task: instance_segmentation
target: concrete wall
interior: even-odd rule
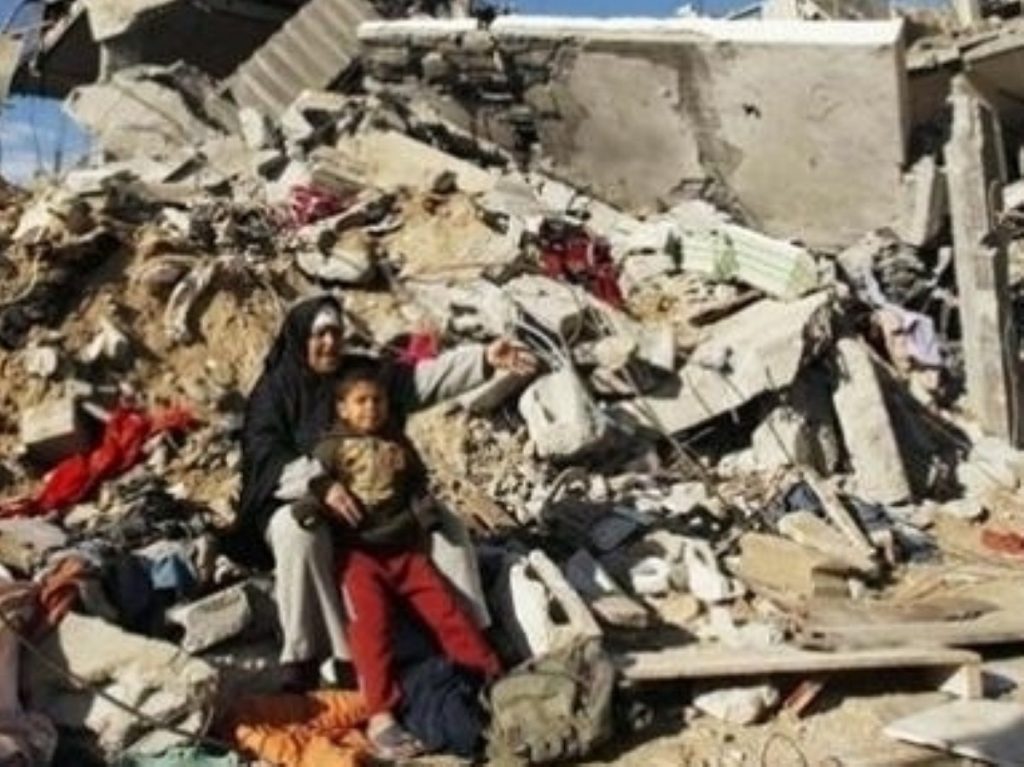
[[[710,180],[717,181],[759,227],[771,234],[799,238],[816,245],[845,245],[870,229],[891,224],[899,207],[901,172],[906,160],[908,121],[901,22],[724,21],[705,19],[604,21],[512,16],[498,19],[490,29],[495,52],[500,52],[506,78],[521,88],[511,94],[530,108],[539,137],[541,161],[556,175],[630,210],[651,210]],[[360,33],[368,47],[430,45],[436,58],[444,26],[403,23],[367,25]],[[458,53],[447,56],[458,71]],[[465,77],[459,99],[466,99]],[[480,41],[471,44],[479,58]]]

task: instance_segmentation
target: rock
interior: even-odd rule
[[[367,250],[356,251],[335,246],[327,254],[316,250],[302,250],[296,256],[296,266],[309,278],[329,284],[361,285],[367,283],[375,274],[375,264]]]
[[[784,516],[779,523],[779,532],[799,544],[819,551],[847,564],[850,571],[866,576],[877,575],[879,568],[877,562],[850,544],[850,540],[835,528],[810,511],[795,511]]]
[[[573,371],[567,368],[538,378],[522,395],[519,402],[519,411],[526,423],[530,438],[534,442],[538,455],[543,458],[568,459],[593,450],[602,445],[608,433],[608,424],[605,417],[592,400]]]
[[[840,378],[833,400],[847,450],[856,475],[857,494],[866,500],[887,504],[897,503],[911,497],[911,490],[898,441],[871,354],[863,341],[845,338],[837,341],[836,356],[840,372]]]
[[[53,464],[69,456],[85,451],[90,445],[89,435],[84,423],[80,416],[77,397],[69,396],[59,399],[50,401],[24,411],[20,420],[20,439],[31,459],[44,464]]]
[[[275,139],[273,130],[269,121],[262,113],[251,107],[244,106],[239,109],[238,115],[242,137],[249,149],[256,151],[269,149],[273,146]]]
[[[684,557],[687,574],[687,589],[702,602],[714,604],[731,600],[743,595],[744,591],[742,584],[724,575],[719,568],[717,561],[710,547],[705,541],[691,540],[687,545]]]
[[[670,590],[670,582],[671,568],[668,562],[663,558],[655,556],[647,556],[629,568],[629,577],[631,590],[637,595],[654,596],[667,594]]]
[[[754,432],[752,439],[753,455],[758,467],[765,471],[770,471],[789,466],[798,467],[804,466],[811,467],[820,473],[824,473],[821,467],[816,464],[816,457],[822,452],[814,444],[810,426],[793,408],[782,406],[771,411]]]
[[[783,538],[759,533],[746,533],[739,539],[740,555],[729,568],[743,581],[771,589],[777,593],[799,600],[814,597],[846,597],[848,593],[846,577],[851,568],[846,563]]]
[[[827,293],[819,293],[791,303],[763,300],[706,329],[709,336],[695,350],[672,384],[637,400],[614,408],[616,414],[639,425],[672,434],[692,428],[733,410],[765,392],[778,390],[791,384],[806,361],[829,336],[830,299]]]
[[[188,653],[198,653],[236,636],[246,629],[253,617],[253,613],[245,583],[208,596],[196,602],[175,607],[167,611],[167,620],[185,629],[181,645]]]
[[[678,270],[677,264],[671,256],[664,254],[656,255],[631,255],[623,260],[619,279],[622,287],[627,294],[634,292],[646,283],[668,274],[672,274]]]
[[[566,338],[575,336],[581,329],[587,312],[588,302],[586,295],[578,288],[543,276],[527,275],[510,280],[504,287],[505,294],[545,329]]]
[[[707,684],[697,685],[692,703],[694,707],[708,715],[729,723],[744,726],[755,724],[763,720],[774,708],[780,700],[779,692],[775,687],[768,685],[722,689],[707,689]]]
[[[673,484],[664,499],[663,504],[672,516],[685,516],[706,505],[710,501],[706,486],[701,482],[683,482]]]
[[[157,720],[197,734],[207,725],[217,688],[217,674],[211,666],[184,653],[176,645],[131,634],[102,620],[71,612],[39,646],[43,654],[71,673]],[[56,674],[29,657],[28,689],[36,708],[50,717],[58,726],[95,732],[100,746],[112,759],[137,744],[150,727],[136,716],[112,705],[90,689],[78,689],[66,676]],[[172,740],[184,742],[185,738],[178,736]]]
[[[67,543],[68,535],[60,528],[39,518],[11,519],[0,519],[0,564],[14,568],[24,573],[30,573],[43,562],[45,554],[49,551],[61,548]]]
[[[80,353],[80,359],[87,364],[93,364],[103,361],[117,366],[126,367],[131,362],[131,342],[127,335],[111,321],[104,316],[99,322],[100,327],[93,340],[88,343]]]
[[[61,358],[58,349],[52,346],[33,346],[26,349],[22,354],[22,364],[26,372],[30,375],[45,379],[51,379],[56,375],[60,367]]]

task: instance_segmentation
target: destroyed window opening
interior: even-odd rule
[[[194,732],[189,732],[169,723],[163,722],[132,705],[110,694],[101,688],[53,660],[18,628],[8,613],[4,605],[0,605],[0,622],[10,631],[21,645],[47,669],[70,682],[76,689],[89,692],[136,718],[141,722],[156,730],[164,731],[182,738],[192,745],[206,745],[217,749],[235,753],[235,748],[225,741],[198,734],[207,730],[212,720],[213,714],[212,710],[204,714],[205,722]]]

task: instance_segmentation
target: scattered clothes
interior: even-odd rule
[[[181,432],[191,428],[197,423],[193,413],[187,407],[177,406],[149,415],[132,407],[122,406],[112,412],[99,445],[88,454],[72,456],[58,464],[48,476],[37,496],[0,503],[0,518],[12,516],[35,516],[62,510],[83,500],[104,480],[119,475],[135,465],[142,457],[143,447],[151,437],[166,432]]]
[[[241,701],[226,717],[223,728],[225,736],[244,753],[283,767],[355,767],[361,764],[368,752],[367,741],[358,728],[364,725],[368,718],[363,697],[353,692],[320,691],[302,695],[283,695],[255,697]]]
[[[57,733],[51,721],[41,714],[23,711],[18,695],[19,663],[20,648],[17,637],[8,625],[8,621],[17,626],[25,627],[33,611],[33,600],[36,590],[33,585],[12,580],[6,571],[0,571],[0,609],[4,614],[4,622],[0,622],[0,767],[45,767],[51,763],[57,742]]]
[[[59,624],[80,599],[83,584],[94,572],[90,564],[84,558],[73,556],[61,557],[56,565],[46,572],[39,581],[38,601],[39,609],[34,617],[32,633],[37,636],[44,634]]]
[[[609,244],[606,240],[595,237],[581,227],[557,219],[548,219],[542,223],[539,232],[541,270],[549,277],[580,285],[598,298],[617,308],[624,306],[624,298],[618,279]]]
[[[431,657],[403,670],[399,677],[403,696],[397,716],[408,731],[422,742],[428,752],[447,753],[464,758],[471,758],[479,752],[486,720],[479,696],[484,682],[479,675],[455,665],[440,657]]]

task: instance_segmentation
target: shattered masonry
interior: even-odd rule
[[[1024,652],[1024,487],[1019,325],[1024,312],[1024,17],[1014,2],[959,2],[949,10],[892,11],[881,3],[771,0],[727,18],[587,19],[504,15],[479,3],[390,0],[267,0],[198,6],[178,0],[46,2],[37,34],[0,33],[0,93],[55,95],[95,142],[92,155],[61,175],[0,189],[0,764],[239,764],[250,757],[299,764],[360,764],[366,755],[361,697],[327,687],[287,706],[295,722],[280,726],[282,670],[273,574],[240,568],[220,547],[237,509],[246,400],[289,306],[322,290],[345,296],[347,345],[412,366],[469,343],[511,336],[540,360],[537,375],[504,372],[409,421],[437,498],[469,528],[481,567],[459,575],[485,597],[496,645],[512,674],[492,689],[488,755],[495,757],[521,727],[534,764],[557,741],[577,760],[756,763],[786,738],[807,763],[924,763],[937,751],[994,764],[1022,764]],[[595,690],[614,685],[617,696],[536,695],[535,677],[552,666],[586,668]],[[573,743],[550,731],[562,720],[576,728]],[[230,753],[214,753],[197,735],[228,742]]]

